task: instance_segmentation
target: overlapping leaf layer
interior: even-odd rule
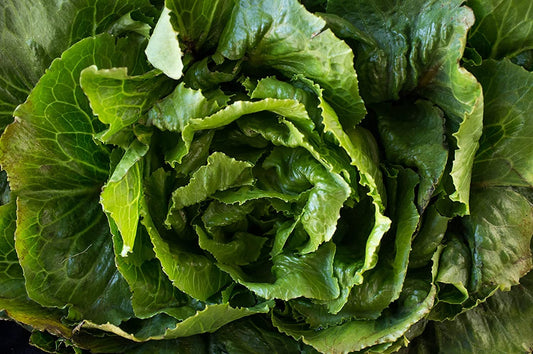
[[[531,239],[533,234],[532,76],[531,69],[531,8],[518,1],[463,2],[454,0],[358,1],[237,0],[91,1],[4,2],[0,6],[2,57],[0,72],[0,126],[7,126],[0,139],[1,190],[0,221],[0,318],[12,319],[33,328],[31,343],[50,352],[269,353],[436,351],[526,351],[533,346],[533,334],[526,317],[533,307]]]

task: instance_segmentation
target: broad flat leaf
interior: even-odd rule
[[[530,243],[533,233],[533,208],[531,204],[525,197],[509,188],[495,187],[476,191],[472,196],[472,210],[471,215],[465,218],[463,222],[466,228],[466,236],[472,255],[471,290],[478,293],[477,297],[483,298],[497,288],[504,290],[509,290],[511,286],[519,283],[519,279],[532,269],[533,265]]]
[[[500,59],[504,57],[511,57],[527,49],[533,49],[533,5],[530,1],[510,0],[468,0],[467,5],[472,8],[476,17],[476,22],[469,36],[469,43],[485,58]]]
[[[71,330],[61,322],[61,318],[67,314],[63,311],[55,309],[48,309],[29,299],[25,287],[25,280],[23,274],[15,248],[16,208],[15,199],[9,203],[1,206],[0,208],[0,310],[4,311],[7,316],[12,319],[31,326],[39,330],[47,330],[68,337],[72,335]]]
[[[302,352],[301,348],[302,344],[291,339],[291,338],[280,333],[270,324],[267,318],[259,316],[253,316],[248,318],[236,321],[221,328],[210,336],[210,352],[215,353],[295,353]]]
[[[110,324],[106,324],[100,325],[87,321],[83,323],[83,328],[90,328],[99,329],[113,333],[136,342],[151,340],[171,339],[191,336],[202,333],[214,332],[226,324],[248,316],[260,313],[268,313],[274,302],[263,302],[253,307],[247,308],[234,308],[227,304],[217,304],[207,305],[205,309],[198,311],[195,315],[188,318],[183,321],[165,329],[163,333],[151,336],[144,336],[142,332],[136,333],[131,333],[117,326]]]
[[[330,30],[325,28],[325,21],[309,13],[297,0],[278,0],[266,2],[255,0],[245,0],[237,4],[220,40],[218,50],[226,59],[237,60],[246,56],[250,66],[262,67],[267,66],[280,71],[289,78],[299,73],[324,87],[325,96],[342,118],[343,125],[351,127],[360,122],[365,114],[364,104],[359,95],[357,77],[353,65],[353,54],[348,45],[336,38]]]
[[[429,102],[421,99],[413,104],[395,105],[382,105],[375,108],[379,112],[378,123],[379,131],[387,158],[387,161],[415,169],[420,176],[420,185],[418,190],[417,205],[420,211],[425,209],[442,176],[447,162],[448,152],[445,142],[444,127],[444,122],[441,111]]]
[[[274,314],[272,319],[273,323],[281,332],[291,336],[297,340],[301,340],[321,352],[336,352],[340,353],[358,351],[370,346],[393,342],[402,337],[409,328],[423,318],[433,306],[436,290],[434,286],[429,287],[424,281],[414,279],[406,284],[402,295],[395,310],[388,311],[376,320],[353,320],[334,326],[318,330],[305,328],[308,326],[292,322]]]
[[[98,133],[96,137],[104,143],[109,143],[114,135],[123,129],[139,121],[143,116],[154,104],[157,100],[169,93],[173,85],[166,77],[153,71],[137,76],[129,76],[126,68],[99,69],[94,65],[82,70],[80,78],[80,84],[90,103],[92,110],[101,122],[110,125],[108,129]]]
[[[84,194],[96,192],[108,176],[108,149],[94,142],[92,135],[101,129],[101,125],[93,115],[87,99],[78,83],[81,70],[91,65],[96,65],[101,68],[116,66],[143,69],[136,66],[140,53],[140,43],[126,39],[118,39],[115,45],[115,38],[108,35],[102,35],[83,40],[65,52],[60,60],[56,60],[32,91],[25,104],[18,107],[15,113],[17,119],[6,130],[0,141],[0,161],[3,167],[8,173],[11,188],[20,196],[32,194],[45,197],[47,193]],[[11,148],[15,145],[19,147],[15,150]]]
[[[148,60],[155,68],[159,69],[169,77],[176,80],[180,79],[183,74],[183,70],[182,53],[177,36],[179,34],[175,32],[170,22],[170,9],[164,8],[155,27],[146,49],[145,52]]]
[[[12,122],[12,114],[16,106],[24,101],[53,59],[59,57],[64,50],[81,39],[108,31],[124,15],[134,10],[140,9],[145,10],[150,14],[153,9],[148,0],[114,0],[110,1],[94,0],[74,0],[66,2],[61,0],[43,0],[29,1],[7,0],[0,3],[0,46],[3,50],[0,54],[0,61],[2,65],[0,69],[0,129]]]
[[[513,287],[509,292],[499,291],[478,307],[459,316],[454,321],[434,322],[435,341],[441,353],[479,353],[496,352],[507,353],[530,352],[533,347],[533,329],[530,324],[533,317],[533,273],[530,273],[521,279],[521,284]]]
[[[117,323],[131,316],[130,292],[125,281],[115,268],[108,224],[98,204],[99,189],[108,175],[108,151],[95,143],[92,138],[98,124],[77,81],[81,70],[89,65],[108,66],[129,66],[134,73],[140,51],[140,42],[114,38],[106,34],[81,41],[64,53],[62,59],[54,61],[49,71],[43,76],[30,95],[27,102],[16,111],[17,121],[10,126],[0,142],[2,153],[2,164],[10,176],[12,188],[18,192],[17,253],[22,255],[20,264],[24,270],[27,291],[30,298],[45,306],[69,307],[71,319],[90,318],[97,322]],[[7,148],[13,144],[20,145],[15,157],[11,148]],[[92,288],[88,294],[86,288]]]
[[[530,115],[533,110],[533,74],[506,60],[501,61],[485,60],[481,66],[472,68],[473,73],[477,76],[483,86],[485,103],[483,135],[480,141],[480,148],[476,156],[473,173],[473,184],[477,186],[506,186],[533,187],[533,148],[532,150],[533,122]]]
[[[419,0],[406,2],[393,0],[382,2],[329,0],[327,6],[327,12],[344,18],[359,31],[370,37],[362,39],[357,32],[352,36],[356,41],[355,50],[358,54],[355,65],[360,78],[361,91],[366,103],[371,103],[399,99],[400,94],[415,89],[422,80],[442,63],[446,59],[443,55],[453,38],[447,34],[456,26],[462,25],[465,9],[459,7],[461,1]]]
[[[17,203],[18,209],[16,244],[17,253],[21,255],[20,263],[24,271],[27,292],[30,298],[44,306],[63,308],[66,304],[70,309],[70,317],[75,320],[90,319],[99,323],[111,322],[116,324],[132,316],[129,287],[115,267],[111,238],[107,221],[98,202],[98,195],[76,195],[51,198],[45,201],[25,198],[19,198]]]
[[[216,48],[220,36],[230,17],[234,4],[235,0],[166,0],[165,5],[171,11],[170,16],[171,22],[174,28],[179,34],[180,39],[186,49],[195,53],[209,52]]]
[[[9,297],[14,297],[25,294],[22,269],[18,263],[18,257],[16,253],[15,246],[16,212],[16,204],[14,200],[9,203],[1,206],[0,207],[0,290],[0,297],[4,298]]]
[[[335,298],[339,295],[339,289],[336,278],[333,275],[333,259],[335,252],[335,245],[332,243],[325,243],[314,252],[302,255],[282,254],[273,257],[272,273],[274,277],[273,282],[267,282],[263,283],[259,282],[253,277],[246,274],[241,268],[234,266],[219,264],[219,267],[230,274],[235,281],[245,286],[258,295],[267,299],[280,299],[287,300],[303,296],[303,297],[321,300],[327,300]]]
[[[115,335],[109,335],[101,336],[100,333],[97,335],[92,335],[84,331],[79,331],[75,333],[67,339],[61,336],[57,337],[48,332],[33,331],[30,337],[30,344],[46,352],[62,354],[82,354],[84,349],[94,353],[131,353],[134,348],[140,347],[140,345]]]
[[[380,102],[392,99],[398,99],[402,95],[414,91],[434,102],[442,109],[447,118],[446,125],[454,151],[451,175],[455,191],[450,191],[450,199],[463,204],[456,211],[460,214],[467,213],[470,187],[471,169],[478,139],[481,134],[483,101],[480,86],[472,75],[458,65],[464,50],[467,31],[474,21],[473,13],[463,5],[461,0],[446,1],[442,0],[391,1],[385,2],[364,1],[350,2],[333,0],[328,2],[328,12],[340,15],[365,33],[373,35],[370,39],[353,38],[358,42],[355,46],[357,52],[356,67],[360,75],[361,91],[366,102]]]

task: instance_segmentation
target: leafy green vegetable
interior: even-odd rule
[[[529,351],[533,345],[530,326],[533,217],[532,90],[531,6],[526,2],[435,0],[384,1],[209,0],[47,1],[6,1],[0,3],[0,130],[0,318],[14,320],[33,330],[30,343],[49,352],[203,353],[334,352],[444,352]]]

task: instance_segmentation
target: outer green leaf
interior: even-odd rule
[[[513,0],[470,0],[466,2],[473,10],[476,17],[476,23],[469,36],[469,43],[485,58],[490,58],[499,59],[505,57],[511,57],[526,49],[533,49],[533,4],[527,1]]]
[[[332,243],[325,243],[314,252],[302,255],[281,254],[273,257],[272,261],[273,265],[271,271],[274,276],[274,280],[270,283],[266,282],[259,282],[253,277],[246,274],[243,270],[238,267],[220,264],[219,267],[230,274],[235,281],[245,286],[258,295],[267,299],[279,299],[288,300],[302,296],[308,298],[323,300],[327,300],[335,298],[339,295],[339,289],[336,278],[333,275],[333,259],[335,252],[335,245]]]
[[[99,329],[110,332],[137,342],[142,342],[150,340],[154,340],[171,339],[191,336],[199,333],[214,332],[226,324],[237,320],[241,318],[253,315],[259,313],[268,313],[273,302],[264,302],[253,307],[247,308],[234,308],[227,304],[218,304],[208,305],[204,310],[198,311],[195,315],[188,318],[172,327],[167,328],[163,334],[147,337],[137,333],[128,333],[128,331],[111,324],[98,325],[87,321],[83,323],[83,328],[92,328]]]
[[[324,21],[306,11],[304,7],[295,0],[279,0],[266,2],[255,0],[245,0],[237,4],[220,40],[218,51],[224,56],[232,60],[240,59],[246,56],[250,65],[257,67],[269,66],[289,77],[300,74],[319,83],[324,89],[325,95],[340,115],[347,126],[353,126],[361,121],[366,111],[358,91],[357,76],[353,67],[353,54],[348,46],[333,35],[329,29],[324,29],[325,25]]]
[[[461,315],[453,321],[438,322],[434,323],[436,342],[442,353],[485,353],[489,352],[508,353],[530,352],[533,347],[533,330],[531,326],[531,318],[533,318],[533,272],[521,279],[521,284],[513,287],[510,292],[499,291],[485,302],[476,308]]]
[[[92,110],[102,123],[109,124],[109,129],[98,133],[97,138],[108,144],[116,133],[138,121],[158,99],[168,93],[172,84],[167,78],[153,71],[137,76],[129,76],[126,68],[115,68],[98,70],[94,65],[82,70],[80,78],[80,85],[89,99]]]
[[[471,68],[483,86],[485,103],[483,135],[480,141],[480,148],[476,156],[473,174],[473,183],[479,186],[509,186],[533,187],[533,151],[532,147],[533,123],[531,116],[533,109],[533,74],[506,60],[498,62],[491,60],[487,60],[479,67]]]
[[[45,195],[46,193],[83,194],[96,192],[108,174],[108,150],[93,141],[93,134],[101,128],[100,124],[92,114],[88,101],[78,83],[81,70],[89,65],[96,65],[103,68],[111,66],[125,66],[134,69],[140,54],[139,42],[119,39],[116,44],[113,37],[104,35],[81,41],[65,52],[60,60],[56,60],[32,91],[25,104],[19,106],[15,113],[16,121],[8,127],[0,140],[0,163],[8,173],[11,187],[19,196],[32,195]],[[18,146],[17,150],[11,147]]]
[[[126,283],[115,267],[114,256],[108,224],[99,204],[97,195],[54,197],[45,201],[19,198],[16,238],[17,253],[23,255],[20,260],[26,281],[26,287],[29,297],[44,306],[59,307],[69,306],[70,316],[73,320],[89,319],[99,323],[111,322],[116,324],[132,316],[129,290]]]
[[[72,335],[71,330],[61,322],[61,318],[65,315],[65,312],[54,309],[46,309],[28,298],[25,286],[25,281],[22,270],[15,249],[16,207],[14,199],[10,203],[0,206],[0,310],[3,310],[9,318],[28,325],[40,330],[46,330],[67,337]]]
[[[404,296],[400,299],[398,310],[388,312],[375,321],[353,320],[340,325],[318,330],[302,329],[301,325],[289,323],[274,315],[273,324],[283,333],[287,334],[312,346],[322,352],[349,352],[361,350],[367,347],[379,344],[394,342],[399,338],[414,324],[423,318],[430,310],[434,301],[436,290],[433,285],[429,291],[424,289],[418,281],[405,287]]]
[[[448,134],[454,136],[449,143],[455,148],[451,172],[450,173],[455,191],[449,196],[452,201],[462,203],[457,210],[457,214],[464,214],[469,212],[469,202],[472,168],[474,157],[479,145],[478,141],[482,133],[483,107],[483,99],[481,86],[471,74],[459,65],[461,57],[464,51],[467,28],[473,23],[473,17],[467,8],[461,7],[457,17],[464,21],[455,24],[454,34],[446,51],[445,59],[436,73],[432,72],[427,84],[420,91],[421,95],[436,103],[444,112],[447,117],[446,124]]]
[[[138,42],[132,42],[125,39],[117,40],[105,34],[79,42],[64,53],[62,59],[56,60],[31,93],[26,103],[17,110],[17,122],[10,125],[0,143],[3,155],[1,161],[11,180],[11,186],[18,191],[18,220],[16,249],[21,256],[21,265],[24,270],[28,295],[44,306],[69,307],[71,319],[91,318],[95,321],[118,323],[131,315],[130,293],[124,280],[116,270],[112,257],[110,237],[107,222],[98,205],[97,197],[101,185],[107,176],[108,162],[107,151],[92,140],[92,135],[98,126],[96,119],[92,116],[87,100],[77,82],[82,69],[93,64],[103,67],[112,65],[136,67],[140,47]],[[17,154],[10,148],[18,144]],[[89,295],[86,288],[92,289]]]
[[[528,272],[533,266],[530,244],[533,233],[533,208],[530,202],[521,195],[509,188],[488,188],[472,194],[472,209],[471,216],[464,218],[464,224],[467,228],[466,235],[472,254],[473,268],[471,278],[471,288],[473,292],[479,292],[478,297],[483,298],[497,288],[507,290],[513,285],[518,284],[520,278]]]
[[[420,94],[437,104],[446,113],[448,134],[453,136],[452,143],[455,149],[451,175],[455,191],[450,191],[450,199],[462,204],[458,211],[463,214],[468,212],[469,193],[472,164],[482,126],[482,112],[483,106],[481,88],[473,76],[458,65],[465,47],[467,29],[475,22],[472,13],[468,8],[460,6],[463,1],[421,0],[405,2],[383,2],[365,1],[349,2],[338,0],[328,1],[328,11],[340,15],[365,32],[372,35],[372,44],[367,40],[361,41],[355,46],[359,53],[356,62],[356,67],[361,76],[361,91],[368,102],[379,102],[390,99],[398,99],[401,94],[417,89]],[[398,18],[411,19],[406,21]]]
[[[0,3],[0,45],[2,49],[0,56],[0,125],[1,130],[8,124],[12,122],[12,114],[16,106],[24,101],[53,59],[59,57],[64,50],[81,39],[104,32],[112,28],[114,23],[124,15],[134,10],[140,9],[152,12],[149,0],[74,0],[66,2],[61,0],[41,0],[29,1],[7,0]]]
[[[25,290],[24,286],[22,269],[18,263],[18,257],[15,250],[15,242],[14,237],[16,226],[16,205],[15,201],[11,201],[10,203],[0,206],[0,293],[0,297],[4,298],[9,297],[15,297],[19,295],[25,295]]]
[[[226,353],[288,353],[297,353],[302,352],[301,344],[278,332],[264,317],[258,316],[251,316],[251,317],[231,323],[221,328],[210,337],[210,352],[219,354]]]
[[[356,69],[360,76],[362,94],[366,102],[379,102],[392,99],[398,100],[400,93],[412,91],[426,75],[439,66],[445,59],[443,55],[453,37],[446,35],[458,25],[464,25],[460,20],[465,16],[463,9],[458,7],[461,1],[419,0],[405,2],[392,0],[384,2],[329,0],[326,12],[336,14],[347,20],[357,29],[371,38],[362,38],[358,33],[354,33],[354,39],[358,42],[355,46],[357,54]]]

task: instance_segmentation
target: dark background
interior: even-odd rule
[[[29,340],[30,332],[19,325],[16,322],[0,320],[0,354],[40,354],[44,352],[30,345],[29,344]]]

